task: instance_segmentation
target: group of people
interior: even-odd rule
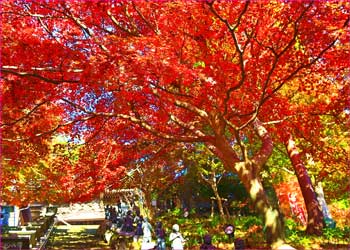
[[[141,243],[141,249],[149,249],[166,250],[166,233],[162,223],[163,222],[157,221],[154,229],[148,219],[143,217],[137,209],[134,215],[131,210],[128,210],[126,214],[125,213],[121,219],[120,216],[122,214],[115,213],[115,209],[112,207],[108,207],[108,212],[106,212],[106,218],[110,220],[113,223],[120,222],[118,228],[120,228],[120,233],[123,233],[133,235],[134,242]],[[185,240],[180,231],[180,228],[178,224],[173,224],[171,232],[168,239],[172,250],[183,250],[184,248]],[[211,235],[205,235],[203,239],[203,243],[200,247],[201,250],[211,250],[218,249],[212,245],[211,239]],[[152,235],[156,236],[156,245],[152,241]]]
[[[121,232],[134,232],[134,241],[138,242],[140,241],[142,242],[141,249],[149,249],[145,246],[149,246],[152,242],[152,235],[154,234],[156,238],[156,244],[155,249],[162,250],[166,250],[166,233],[163,227],[162,222],[158,221],[154,230],[152,226],[148,220],[138,213],[136,213],[135,217],[132,216],[132,212],[128,211],[121,228]],[[175,224],[172,232],[169,236],[169,240],[171,244],[172,249],[177,250],[183,250],[184,239],[179,231],[179,225]]]
[[[165,231],[161,222],[157,222],[154,230],[151,224],[146,217],[144,218],[140,213],[140,209],[135,209],[134,215],[130,209],[126,213],[119,209],[112,206],[106,206],[105,209],[106,219],[110,221],[114,226],[114,227],[118,228],[119,234],[133,236],[134,242],[137,243],[141,243],[141,249],[154,249],[147,246],[152,246],[152,235],[154,234],[157,240],[156,249],[162,250],[166,250],[165,237]]]

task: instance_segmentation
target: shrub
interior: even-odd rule
[[[172,215],[178,217],[182,215],[181,209],[179,208],[175,208],[171,213]]]
[[[215,215],[211,220],[210,222],[210,226],[214,228],[216,228],[221,222],[221,217],[219,215]]]
[[[245,216],[245,221],[243,223],[243,229],[247,230],[248,229],[255,225],[258,226],[262,226],[263,224],[262,219],[258,217],[254,216],[247,216],[246,218]]]

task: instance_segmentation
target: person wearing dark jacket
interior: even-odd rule
[[[133,232],[134,230],[133,221],[132,212],[129,210],[127,213],[126,218],[125,216],[124,221],[121,231],[126,232]]]
[[[216,247],[212,245],[212,240],[210,235],[208,234],[207,234],[203,237],[203,241],[204,241],[202,245],[200,246],[200,250],[214,250],[218,249]]]
[[[162,226],[162,221],[161,223],[160,221],[156,223],[155,236],[156,234],[157,244],[157,250],[166,250],[165,237],[165,231],[163,227]]]

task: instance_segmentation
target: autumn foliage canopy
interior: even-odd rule
[[[329,162],[334,160],[334,153],[326,154],[321,136],[326,126],[321,117],[327,115],[336,124],[345,124],[348,120],[349,94],[350,42],[349,21],[350,4],[346,1],[235,1],[106,1],[8,1],[1,2],[2,32],[1,52],[2,116],[2,183],[4,199],[9,202],[22,203],[38,200],[58,202],[81,201],[93,198],[107,187],[117,187],[125,176],[127,165],[140,159],[152,158],[195,143],[203,143],[224,162],[227,170],[239,173],[241,178],[255,178],[254,174],[245,176],[234,163],[251,160],[254,164],[246,165],[248,170],[258,172],[271,153],[272,143],[264,143],[268,138],[275,143],[283,143],[288,133],[307,142],[304,149],[315,158]],[[33,192],[23,180],[35,175],[33,166],[45,171],[40,180],[41,190]],[[75,150],[60,149],[60,144],[53,145],[53,140],[61,135]]]

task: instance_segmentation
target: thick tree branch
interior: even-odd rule
[[[254,123],[253,121],[254,128],[258,135],[262,141],[262,144],[260,149],[255,155],[252,159],[252,161],[257,169],[257,173],[258,173],[271,155],[272,153],[273,147],[273,143],[271,138],[268,132],[262,124],[258,119],[255,119]]]
[[[33,136],[36,137],[42,137],[46,135],[54,134],[56,132],[61,128],[67,126],[69,126],[75,123],[79,122],[83,122],[88,120],[94,118],[93,116],[90,116],[79,119],[70,121],[69,121],[65,123],[59,124],[53,128],[43,132],[37,133]],[[25,138],[11,139],[6,138],[2,138],[3,141],[12,142],[23,141],[27,141],[31,139],[33,137],[29,137]]]
[[[245,161],[248,159],[248,152],[247,147],[243,144],[241,139],[240,136],[239,130],[234,130],[235,134],[235,137],[238,144],[241,150],[242,160]]]
[[[187,130],[192,132],[196,135],[200,137],[204,137],[205,135],[204,133],[197,128],[195,126],[193,123],[186,123],[182,121],[177,117],[171,113],[170,118],[172,120],[181,127],[186,129]]]
[[[175,100],[175,104],[176,106],[184,108],[195,113],[201,117],[205,119],[208,119],[208,115],[206,111],[195,106],[187,102],[178,100]]]
[[[122,27],[124,26],[119,22],[117,20],[113,15],[110,10],[107,10],[107,14],[111,20],[114,25],[121,30],[128,34],[132,36],[134,36],[138,37],[139,35],[140,34],[133,32],[135,31],[132,31],[126,27]]]
[[[206,140],[205,136],[201,137],[195,136],[185,136],[170,134],[163,132],[160,131],[156,129],[148,123],[133,116],[124,114],[116,114],[98,113],[98,115],[106,116],[111,115],[112,117],[116,117],[131,121],[133,123],[138,125],[149,132],[160,138],[172,141],[185,142],[201,142]]]
[[[19,117],[21,118],[16,119],[11,122],[3,123],[0,124],[0,128],[1,127],[11,126],[16,124],[22,121],[27,118],[42,106],[50,101],[45,100],[37,104],[35,104],[34,108],[33,108],[27,113],[23,116]]]
[[[126,114],[101,112],[95,112],[86,110],[85,108],[71,101],[66,99],[61,99],[66,102],[70,105],[79,110],[82,111],[88,115],[95,117],[99,116],[102,117],[110,117],[119,118],[130,121],[131,122],[136,125],[138,125],[142,128],[156,136],[160,138],[172,141],[185,142],[201,142],[207,140],[207,137],[201,134],[201,136],[187,136],[170,134],[162,131],[158,130],[148,123],[140,118],[136,116]]]
[[[12,74],[21,77],[30,77],[42,80],[46,82],[55,84],[56,85],[63,83],[77,83],[80,81],[76,80],[60,79],[53,79],[46,77],[40,75],[32,72],[28,72],[22,71],[19,72],[12,70],[7,69],[2,67],[1,70],[2,73]]]
[[[310,178],[308,174],[307,170],[301,158],[297,148],[294,140],[291,134],[289,134],[285,141],[285,145],[290,159],[299,182],[304,199],[308,215],[307,229],[308,233],[315,234],[319,235],[322,234],[323,222],[323,215],[318,203],[315,191]]]
[[[175,98],[174,103],[177,107],[180,107],[192,112],[207,120],[209,116],[208,115],[206,111],[197,107],[194,105],[188,102],[179,100],[180,99],[176,99]],[[158,97],[160,97],[160,95],[157,90],[158,89],[153,89],[153,94],[157,96]],[[160,89],[163,90],[167,92],[167,93],[174,94],[171,92],[169,92],[162,88]]]
[[[32,67],[30,68],[32,71],[49,72],[62,72],[62,70],[61,68],[47,67]],[[3,65],[2,68],[2,70],[17,70],[18,73],[20,73],[20,67],[11,65]],[[67,69],[66,72],[73,73],[82,73],[83,71],[83,69],[76,68],[74,69]]]

